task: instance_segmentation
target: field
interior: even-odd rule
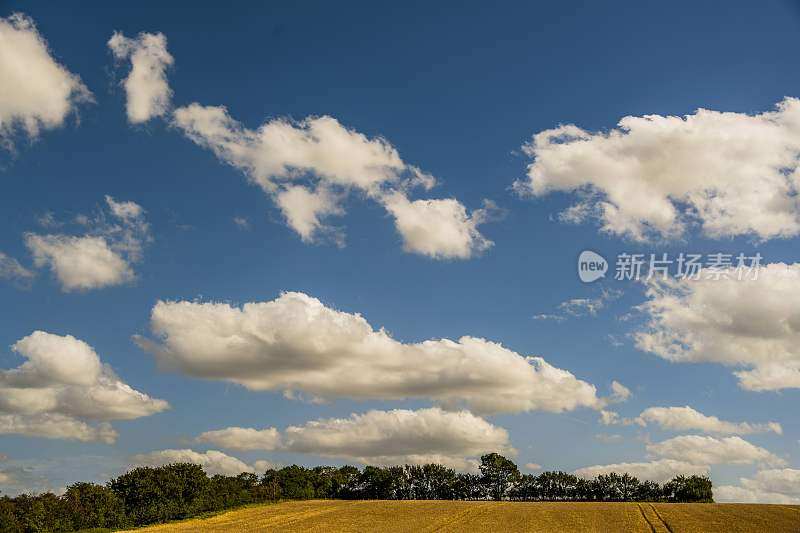
[[[419,501],[351,501],[320,500],[291,502],[253,506],[228,512],[207,519],[195,519],[135,530],[139,533],[279,531],[354,532],[359,531],[403,532],[462,531],[493,532],[502,531],[557,532],[608,532],[677,533],[800,532],[800,506],[733,504],[666,504],[600,503]]]

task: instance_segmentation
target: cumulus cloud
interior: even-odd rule
[[[128,120],[132,123],[142,123],[156,117],[164,116],[169,110],[172,93],[167,81],[166,72],[174,60],[167,50],[167,40],[163,34],[141,33],[135,38],[129,38],[116,31],[107,43],[117,61],[130,58],[131,70],[123,83],[127,96],[127,109]]]
[[[198,442],[206,443],[210,443],[226,449],[241,450],[264,450],[271,451],[280,449],[282,446],[280,432],[275,428],[257,429],[253,428],[233,427],[229,427],[221,430],[215,430],[202,433],[197,439]]]
[[[754,115],[701,109],[684,117],[651,115],[623,117],[616,128],[606,132],[588,132],[574,125],[565,125],[536,134],[523,151],[532,158],[526,178],[514,184],[517,191],[539,197],[558,191],[579,193],[579,202],[562,215],[562,220],[580,222],[592,217],[599,219],[603,231],[637,240],[680,237],[691,224],[698,223],[706,236],[717,238],[751,235],[762,240],[800,235],[798,200],[800,141],[800,99],[786,98],[772,111]]]
[[[16,130],[20,129],[31,138],[37,137],[41,130],[52,129],[62,126],[67,116],[73,113],[81,102],[91,101],[92,95],[77,75],[70,72],[54,59],[45,40],[39,33],[31,18],[18,13],[5,18],[0,18],[0,40],[4,44],[0,49],[0,92],[3,96],[0,102],[0,141],[8,147],[12,146],[11,138]]]
[[[719,279],[702,275],[700,279],[660,280],[650,284],[647,291],[648,300],[639,307],[649,317],[646,326],[634,336],[638,348],[674,362],[712,362],[745,369],[735,372],[741,388],[758,391],[800,387],[800,264],[775,263],[761,267],[756,279],[739,279],[735,274]]]
[[[622,419],[620,417],[618,413],[610,410],[602,409],[600,412],[600,420],[601,424],[606,425],[612,425],[620,423]]]
[[[39,268],[49,267],[65,292],[95,289],[127,283],[136,278],[132,264],[141,260],[144,244],[151,240],[149,226],[145,220],[143,208],[134,202],[118,202],[109,196],[105,196],[108,215],[101,213],[94,221],[86,217],[81,223],[90,226],[90,232],[80,236],[61,234],[40,235],[33,233],[25,233],[25,243],[33,256],[35,266]]]
[[[312,174],[329,184],[372,190],[384,183],[398,180],[406,167],[395,148],[382,138],[370,139],[362,134],[344,127],[333,116],[311,117],[299,122],[277,119],[266,122],[256,131],[245,128],[229,115],[225,107],[204,106],[195,103],[174,110],[174,123],[195,143],[214,152],[218,158],[246,173],[249,178],[267,192],[275,191],[281,181],[291,181]]]
[[[800,505],[800,497],[794,496],[790,496],[780,493],[750,489],[740,486],[722,485],[714,487],[713,491],[715,502],[726,503],[746,503]]]
[[[716,501],[727,502],[755,503],[800,504],[800,470],[788,468],[780,469],[761,470],[752,478],[740,478],[740,486],[719,486],[714,488],[714,496]]]
[[[15,258],[11,257],[0,251],[0,280],[9,281],[22,287],[29,285],[35,276],[35,272],[31,271],[20,264]]]
[[[497,209],[492,202],[486,202],[484,208],[468,213],[466,207],[455,199],[422,199],[411,201],[403,192],[394,192],[384,196],[382,201],[388,212],[394,217],[396,229],[402,238],[404,250],[437,259],[467,259],[483,252],[492,246],[493,242],[487,239],[478,231],[477,227],[488,220]]]
[[[736,436],[722,438],[694,435],[685,435],[672,438],[661,442],[647,444],[647,449],[649,453],[665,458],[686,461],[696,464],[748,464],[759,463],[774,466],[784,466],[785,461],[763,448],[754,445]]]
[[[625,402],[630,398],[632,394],[630,390],[622,384],[614,380],[611,385],[612,393],[610,400],[614,402]]]
[[[644,410],[634,421],[640,425],[656,424],[663,429],[674,431],[684,431],[697,430],[706,433],[733,435],[743,435],[766,432],[773,432],[777,434],[782,434],[782,426],[776,422],[761,423],[735,422],[724,421],[715,416],[708,416],[688,406],[682,407],[652,407]]]
[[[604,403],[596,394],[596,388],[567,371],[554,367],[540,357],[525,357],[496,343],[480,338],[465,336],[456,341],[441,339],[405,344],[394,339],[383,329],[375,330],[363,317],[329,308],[316,299],[301,293],[285,293],[273,301],[245,304],[241,308],[222,303],[158,301],[151,312],[151,325],[156,341],[136,337],[140,346],[153,353],[164,367],[202,378],[230,381],[254,390],[295,391],[322,398],[392,399],[425,398],[450,406],[465,405],[478,412],[512,412],[538,410],[561,412],[583,407],[600,408]]]
[[[36,331],[12,345],[13,351],[24,358],[25,362],[16,368],[0,370],[0,433],[8,434],[12,433],[51,438],[91,441],[115,442],[117,434],[107,422],[113,420],[128,420],[146,416],[168,409],[167,402],[152,398],[134,389],[119,379],[110,367],[102,363],[95,351],[86,343],[69,335],[61,336],[41,331]]]
[[[415,410],[398,409],[389,411],[372,410],[362,414],[353,414],[348,418],[334,418],[310,421],[301,426],[290,426],[280,433],[274,428],[260,430],[235,427],[203,433],[197,438],[201,442],[206,442],[225,448],[241,450],[278,450],[353,460],[366,464],[422,464],[436,462],[462,470],[474,469],[477,457],[488,452],[498,452],[512,455],[516,453],[510,445],[508,432],[467,411],[451,412],[435,408]]]
[[[72,440],[84,442],[101,442],[112,445],[118,438],[118,434],[109,423],[101,423],[92,425],[72,417],[55,413],[46,413],[44,414],[22,415],[6,415],[0,414],[0,434],[14,434],[51,439]]]
[[[219,451],[211,450],[204,452],[197,452],[190,449],[168,449],[132,456],[131,466],[148,466],[155,467],[173,463],[191,463],[200,465],[210,475],[219,475],[234,476],[246,472],[256,472],[255,468],[234,457],[229,456]]]
[[[60,283],[64,291],[85,290],[123,284],[134,279],[134,271],[121,255],[112,250],[105,238],[94,236],[40,235],[30,233],[25,235],[25,241],[33,256],[35,265],[40,268],[47,266],[51,269]]]
[[[646,462],[635,462],[588,466],[574,471],[575,475],[586,478],[593,478],[600,474],[617,473],[627,473],[642,480],[649,480],[662,483],[680,475],[707,475],[709,467],[679,460],[665,459]]]
[[[345,214],[340,201],[353,189],[381,203],[395,219],[395,225],[403,240],[405,250],[437,259],[467,259],[487,249],[492,243],[477,231],[478,225],[488,220],[488,215],[496,209],[490,204],[469,214],[464,205],[452,198],[440,199],[408,200],[407,189],[418,187],[428,190],[436,183],[434,178],[402,160],[397,150],[382,137],[372,138],[346,127],[331,116],[309,117],[301,121],[274,119],[266,122],[257,130],[248,129],[231,117],[224,106],[204,106],[195,103],[175,109],[173,124],[197,144],[214,152],[219,159],[239,169],[275,201],[290,227],[306,242],[317,242],[324,236],[342,245],[343,233],[325,222],[329,217]]]
[[[328,188],[320,187],[313,191],[302,185],[287,186],[275,194],[275,201],[283,214],[288,225],[299,234],[303,242],[313,242],[322,233],[336,234],[335,230],[323,223],[323,219],[330,215],[342,214],[343,210],[339,205],[339,196],[335,194]]]

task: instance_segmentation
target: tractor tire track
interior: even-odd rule
[[[652,533],[672,533],[668,525],[663,520],[657,512],[652,504],[644,504],[638,503],[637,505],[643,517],[647,523]]]
[[[674,533],[672,529],[668,523],[666,522],[658,511],[653,504],[649,504],[650,507],[655,514],[659,521],[667,531],[669,533]]]

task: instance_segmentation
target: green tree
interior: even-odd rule
[[[22,533],[23,530],[21,522],[17,519],[17,506],[14,499],[4,496],[0,498],[0,531],[11,533]]]
[[[374,466],[366,466],[363,471],[360,478],[361,491],[362,491],[361,497],[367,499],[393,499],[393,484],[392,474],[388,469]]]
[[[500,454],[494,453],[482,455],[480,464],[481,481],[487,489],[489,496],[495,500],[502,500],[507,494],[510,488],[519,480],[520,474],[518,468],[515,463]]]
[[[669,501],[685,503],[689,502],[704,503],[713,503],[712,481],[706,476],[697,476],[699,475],[686,476],[680,475],[669,481],[664,487],[664,492],[665,496]]]
[[[155,468],[151,467],[138,467],[111,481],[109,486],[124,503],[126,513],[132,520],[135,526],[190,517],[203,510],[207,497],[210,481],[203,470],[199,465],[187,463],[176,463]]]
[[[280,469],[277,473],[278,482],[280,483],[282,497],[290,499],[311,499],[315,497],[313,475],[312,471],[304,467],[296,465],[293,465]]]
[[[69,486],[63,496],[64,503],[71,518],[72,525],[75,529],[106,528],[121,528],[129,525],[123,503],[111,489],[97,484],[81,482]]]

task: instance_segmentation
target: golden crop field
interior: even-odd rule
[[[195,519],[135,530],[142,533],[235,532],[266,531],[359,532],[363,531],[390,532],[473,531],[478,532],[595,532],[690,533],[800,532],[800,506],[737,504],[659,504],[611,503],[511,502],[413,501],[352,501],[318,500],[288,502],[247,507],[204,519]]]

